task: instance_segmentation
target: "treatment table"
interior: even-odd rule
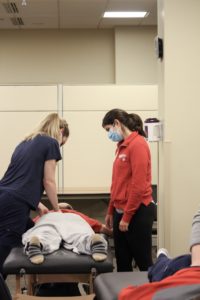
[[[27,289],[27,293],[30,295],[34,295],[34,291],[36,286],[43,283],[70,282],[80,282],[89,284],[89,293],[93,293],[93,281],[97,274],[109,272],[113,272],[113,262],[112,255],[108,250],[108,257],[105,261],[101,262],[97,262],[93,260],[91,256],[87,255],[80,255],[76,254],[71,251],[61,248],[51,254],[45,256],[45,260],[42,264],[36,265],[31,263],[28,258],[23,251],[23,247],[17,247],[12,249],[9,255],[4,263],[3,270],[6,275],[11,275],[11,274],[16,276],[16,294],[23,293],[23,289]],[[22,282],[24,285],[22,288]]]
[[[127,288],[129,286],[138,286],[143,284],[148,283],[147,272],[141,271],[136,271],[134,272],[125,272],[100,274],[95,278],[94,283],[95,300],[118,300],[118,296],[120,292],[123,288]],[[151,299],[164,300],[183,300],[200,299],[200,284],[188,282],[188,284],[179,285],[163,288],[158,291],[154,295]],[[130,300],[134,300],[131,296]]]
[[[95,300],[116,300],[118,299],[118,295],[121,290],[121,289],[125,288],[130,285],[140,285],[148,282],[147,272],[143,271],[137,271],[133,272],[115,272],[103,274],[98,275],[95,279],[94,282],[94,291],[96,296]]]

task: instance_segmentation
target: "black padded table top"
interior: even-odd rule
[[[72,252],[73,251],[66,250],[62,248],[56,251],[51,254],[45,256],[45,260],[42,264],[36,265],[31,263],[26,255],[23,251],[23,247],[17,247],[12,249],[12,250],[4,263],[3,269],[5,274],[19,274],[23,268],[26,274],[67,274],[75,274],[77,273],[82,274],[91,272],[92,268],[96,269],[97,273],[104,273],[113,271],[113,266],[112,255],[108,252],[108,257],[105,261],[101,262],[97,262],[93,260],[91,256],[87,255],[79,255]]]
[[[116,300],[118,299],[118,295],[122,288],[124,288],[131,285],[140,285],[148,282],[147,273],[148,272],[141,272],[138,271],[134,272],[118,272],[120,273],[115,272],[103,274],[98,275],[95,279],[94,282],[94,291],[96,295],[97,300]]]

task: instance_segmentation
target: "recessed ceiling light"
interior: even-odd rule
[[[125,11],[127,12],[123,11],[124,12],[118,11],[108,11],[104,13],[103,17],[106,18],[143,18],[147,16],[149,14],[145,11]]]

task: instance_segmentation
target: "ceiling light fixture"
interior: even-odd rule
[[[122,11],[124,12],[118,11],[108,11],[104,13],[103,17],[106,18],[143,18],[147,16],[149,14],[145,11]]]

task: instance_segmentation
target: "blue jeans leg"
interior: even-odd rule
[[[163,254],[160,254],[155,264],[148,269],[148,277],[150,282],[159,281],[171,275],[172,275],[179,270],[185,268],[189,267],[191,263],[191,256],[190,254],[182,255],[172,259],[173,258],[169,258]]]

